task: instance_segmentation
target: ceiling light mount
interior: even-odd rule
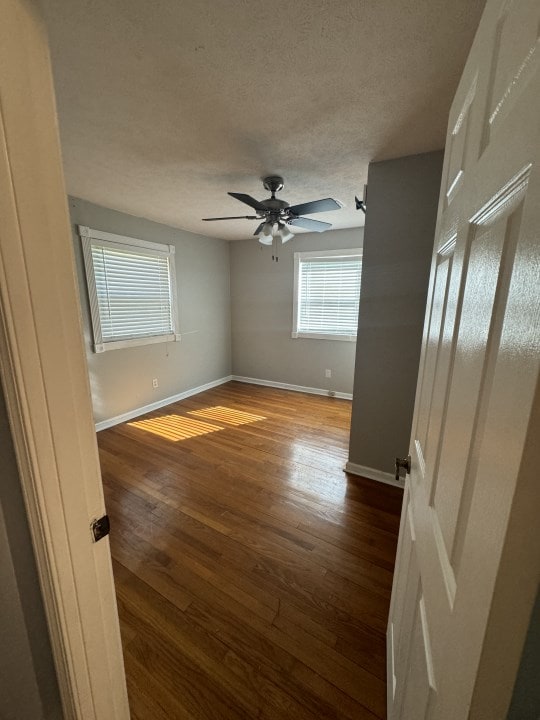
[[[284,181],[282,177],[275,175],[271,175],[273,176],[268,176],[262,179],[264,188],[271,192],[273,198],[275,197],[275,193],[281,191],[284,186]]]

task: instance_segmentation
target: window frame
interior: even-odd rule
[[[349,249],[323,250],[315,251],[298,251],[294,253],[294,277],[293,300],[293,329],[291,335],[293,339],[307,338],[308,339],[316,339],[335,340],[349,342],[356,342],[357,338],[357,332],[353,335],[305,332],[298,331],[299,282],[300,270],[300,265],[302,260],[311,258],[346,257],[358,257],[362,263],[362,248],[351,248]]]
[[[153,242],[93,229],[86,226],[78,225],[78,232],[81,239],[93,337],[93,349],[96,354],[111,350],[165,342],[181,341],[181,335],[178,331],[178,308],[175,261],[175,246]],[[92,246],[95,242],[101,245],[112,247],[124,246],[134,250],[143,249],[157,256],[164,256],[168,258],[171,309],[172,332],[164,334],[147,336],[141,336],[125,339],[108,341],[103,339],[92,253]]]

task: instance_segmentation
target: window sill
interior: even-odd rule
[[[176,342],[181,340],[181,334],[167,334],[169,335],[151,336],[127,339],[102,343],[94,345],[94,353],[100,353],[111,350],[145,345],[166,342]]]
[[[292,332],[290,336],[294,339],[304,338],[313,339],[335,340],[349,342],[356,342],[358,336],[354,335],[348,335],[326,334],[316,333],[296,332]]]

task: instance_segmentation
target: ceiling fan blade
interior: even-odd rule
[[[314,201],[296,205],[289,208],[289,211],[296,215],[311,214],[336,210],[341,209],[342,205],[337,201],[331,198],[327,198],[316,201]]]
[[[215,221],[219,220],[236,219],[259,219],[259,217],[257,216],[229,216],[227,217],[218,217],[204,218],[201,220],[206,221]]]
[[[265,224],[265,221],[263,221],[257,228],[253,234],[256,236],[257,235],[261,232],[262,229]]]
[[[261,203],[249,195],[242,193],[229,192],[228,194],[238,200],[261,212],[265,212],[267,208]]]
[[[333,226],[329,223],[315,220],[309,218],[299,217],[288,221],[289,225],[297,226],[309,230],[316,232],[323,232]]]

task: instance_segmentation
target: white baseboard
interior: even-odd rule
[[[298,392],[328,396],[332,393],[331,397],[335,397],[341,399],[352,400],[352,393],[347,393],[330,391],[326,389],[316,388],[278,382],[241,376],[234,375],[230,378],[234,381],[288,390]]]
[[[250,384],[266,386],[299,392],[328,396],[330,391],[324,389],[314,388],[234,375],[230,375],[191,389],[182,392],[147,405],[127,412],[109,419],[101,421],[95,424],[96,431],[100,431],[173,403],[184,399],[233,380]],[[341,399],[352,400],[352,394],[336,392],[332,396]]]
[[[103,421],[96,423],[96,431],[103,430],[149,412],[189,397],[231,381],[234,376],[227,376],[194,388],[189,389],[173,396],[168,397],[150,404],[133,410]]]
[[[404,481],[396,481],[395,476],[390,473],[388,473],[372,468],[371,468],[348,461],[345,466],[345,471],[352,474],[370,479],[397,487],[404,488]]]

